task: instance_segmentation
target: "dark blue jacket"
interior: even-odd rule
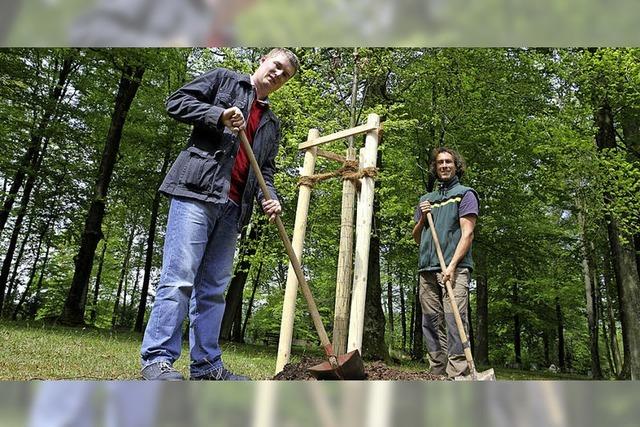
[[[214,203],[227,203],[232,169],[239,146],[239,138],[223,126],[219,119],[224,110],[233,106],[240,108],[245,118],[248,119],[249,108],[253,102],[255,95],[249,76],[225,69],[215,69],[202,75],[178,90],[169,97],[166,104],[168,114],[179,121],[193,125],[193,129],[187,144],[187,148],[180,153],[161,185],[160,192],[170,196],[181,196]],[[277,200],[277,194],[273,185],[273,176],[275,172],[275,158],[277,154],[280,137],[280,124],[274,113],[269,108],[264,111],[253,139],[253,150],[272,197]],[[250,169],[242,199],[238,231],[250,221],[254,195],[260,203],[263,199],[263,195],[259,188],[255,174]]]

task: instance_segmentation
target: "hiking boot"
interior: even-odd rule
[[[191,380],[201,380],[224,381],[247,381],[251,378],[244,376],[235,374],[229,371],[223,366],[215,369],[206,373],[207,374],[197,376],[191,375]]]
[[[173,367],[171,363],[167,361],[161,361],[149,365],[143,368],[141,372],[143,379],[148,380],[182,381],[184,378],[182,374],[177,370]]]

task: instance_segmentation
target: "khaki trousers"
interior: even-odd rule
[[[420,278],[419,297],[423,313],[422,326],[432,373],[438,375],[446,375],[451,378],[468,374],[468,367],[450,301],[442,280],[442,274],[438,272],[420,272]],[[469,297],[468,292],[470,273],[468,268],[457,268],[453,285],[453,293],[468,337],[468,328],[467,314]]]

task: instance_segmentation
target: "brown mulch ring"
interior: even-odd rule
[[[445,381],[446,377],[431,374],[425,371],[419,372],[408,372],[392,368],[380,361],[365,363],[365,373],[368,380],[395,380],[406,381],[408,380]],[[307,369],[324,361],[324,359],[307,357],[303,357],[299,363],[290,363],[285,365],[284,369],[273,378],[273,380],[316,380],[308,373]]]

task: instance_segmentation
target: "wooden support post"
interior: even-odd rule
[[[323,144],[367,132],[368,133],[372,130],[378,130],[379,126],[379,119],[377,123],[371,123],[367,122],[367,124],[348,129],[341,131],[328,135],[321,137],[310,139],[298,145],[298,147],[300,150]]]
[[[349,326],[348,347],[346,351],[359,350],[362,355],[362,340],[364,325],[364,319],[368,265],[372,220],[374,192],[374,180],[370,177],[365,177],[360,180],[361,184],[361,191],[358,201],[356,221],[356,243],[352,299]],[[365,147],[360,150],[360,168],[375,167],[377,159],[378,133],[380,117],[376,114],[369,114],[367,124],[373,126],[373,130],[367,132]]]
[[[333,340],[333,347],[336,355],[346,354],[349,316],[349,306],[352,280],[353,264],[353,252],[354,206],[356,190],[354,182],[350,180],[343,180],[343,189],[340,242],[338,262],[334,317]],[[347,148],[347,160],[355,160],[355,148]]]
[[[298,282],[293,267],[289,264],[283,307],[277,358],[275,374],[278,374],[290,360],[290,355],[294,321]],[[292,246],[297,257],[301,262],[303,245],[306,229],[309,204],[312,187],[302,184],[299,189],[299,194],[292,241]],[[310,176],[314,174],[317,155],[317,147],[313,147],[306,150],[304,160],[303,169],[300,176]],[[316,129],[310,129],[308,135],[308,139],[317,139],[320,132]]]

